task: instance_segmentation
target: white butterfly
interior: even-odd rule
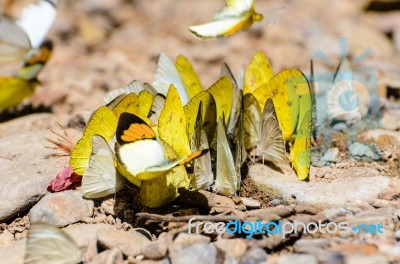
[[[81,262],[82,252],[74,240],[60,229],[49,224],[41,223],[31,224],[28,232],[27,241],[24,259],[24,264],[75,264]]]

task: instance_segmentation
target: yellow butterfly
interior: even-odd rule
[[[190,62],[185,56],[181,55],[179,55],[176,60],[176,69],[177,69],[182,80],[184,84],[189,97],[189,99],[191,99],[199,93],[203,91],[203,87],[199,79]]]
[[[264,17],[260,14],[255,12],[255,0],[226,0],[226,7],[219,13],[214,16],[214,20],[212,22],[200,25],[197,25],[189,27],[189,31],[199,38],[205,40],[220,37],[226,37],[231,35],[237,32],[237,31],[249,28],[255,21],[261,21]]]
[[[27,241],[24,258],[24,263],[29,264],[56,263],[69,263],[74,264],[81,263],[82,259],[82,252],[75,241],[67,234],[57,227],[44,223],[31,223],[29,230],[28,229]]]
[[[202,91],[190,100],[190,102],[184,106],[184,110],[186,118],[188,138],[192,138],[192,136],[195,130],[197,115],[200,104],[202,104],[202,129],[205,133],[207,137],[209,143],[212,142],[215,133],[217,116],[217,112],[215,100],[211,94],[205,91]]]
[[[103,137],[97,135],[93,135],[92,142],[92,151],[88,165],[82,179],[82,188],[84,196],[88,198],[99,198],[118,192],[123,186],[123,178],[117,172],[114,162],[115,159],[114,154],[110,147]]]
[[[244,145],[250,156],[256,156],[261,157],[263,161],[266,160],[275,163],[281,162],[285,156],[285,146],[282,134],[275,111],[274,105],[270,97],[265,104],[263,112],[261,113],[257,103],[253,95],[250,93],[244,96],[244,119],[243,123],[244,127]]]
[[[251,93],[257,88],[268,83],[274,75],[271,65],[269,61],[263,52],[257,51],[253,57],[249,65],[245,68],[244,77],[244,85],[243,92],[244,94]]]
[[[16,73],[15,77],[0,77],[0,111],[17,105],[22,102],[26,98],[32,96],[36,88],[40,83],[37,78],[37,76],[43,68],[46,63],[51,56],[52,48],[52,42],[45,42],[40,48],[40,53],[36,56],[32,57],[26,61],[22,69],[21,69]]]
[[[121,95],[125,96],[131,93],[136,93],[134,94],[138,95],[143,91],[145,90],[149,92],[154,95],[156,94],[156,90],[149,84],[147,83],[143,83],[137,80],[134,80],[126,86],[122,88],[112,90],[112,91],[108,92],[104,99],[103,100],[105,105],[109,106],[111,109],[116,103],[120,102],[119,101],[115,99],[120,98],[120,99],[125,98]],[[109,104],[113,103],[113,105]]]
[[[304,180],[308,178],[310,168],[311,158],[311,140],[313,129],[313,119],[312,114],[313,110],[312,95],[310,89],[310,87],[307,82],[305,85],[296,85],[296,92],[299,98],[299,106],[300,104],[298,121],[294,137],[295,137],[294,144],[290,151],[290,160],[296,172],[299,179]]]
[[[213,97],[215,101],[216,105],[217,113],[217,120],[224,116],[224,122],[227,123],[229,122],[232,107],[233,101],[233,86],[231,81],[228,76],[222,77],[216,82],[210,86],[207,90]]]
[[[298,122],[299,110],[299,97],[296,90],[304,89],[300,87],[308,87],[308,81],[302,72],[296,69],[291,69],[289,70],[284,70],[275,75],[268,83],[257,88],[252,92],[258,103],[260,109],[264,109],[264,105],[268,98],[272,98],[275,108],[277,117],[282,130],[283,136],[285,141],[290,141],[291,137],[294,132]]]
[[[85,172],[89,162],[92,149],[92,137],[96,134],[101,136],[108,142],[113,138],[117,127],[118,119],[114,111],[106,106],[100,106],[92,115],[89,121],[86,126],[82,137],[77,143],[75,147],[72,151],[70,157],[70,165],[76,174],[83,175]]]

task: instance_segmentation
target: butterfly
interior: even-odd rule
[[[236,172],[234,158],[230,149],[227,137],[225,127],[221,116],[218,121],[217,136],[217,154],[216,173],[215,188],[217,192],[223,195],[227,196],[231,196],[235,195],[240,185],[240,175]]]
[[[19,60],[29,58],[32,56],[36,56],[37,50],[43,42],[47,34],[55,19],[57,12],[56,8],[58,1],[56,0],[39,0],[34,3],[32,3],[23,8],[19,17],[16,21],[6,16],[0,16],[0,61],[5,62]]]
[[[263,52],[259,51],[255,53],[255,54],[251,60],[250,64],[245,68],[244,75],[244,85],[243,92],[244,94],[251,93],[257,88],[268,83],[274,75],[270,62]]]
[[[60,229],[49,224],[41,223],[30,224],[28,232],[24,260],[24,264],[38,264],[47,263],[58,264],[67,263],[76,264],[81,262],[82,252],[74,240],[68,235]]]
[[[162,52],[159,56],[156,69],[155,78],[153,84],[153,86],[157,92],[163,94],[165,97],[167,93],[171,84],[173,84],[179,92],[180,98],[183,105],[187,104],[189,101],[189,96],[187,92],[184,84],[174,64],[168,56],[163,53]]]
[[[106,106],[101,106],[93,113],[86,126],[82,137],[77,143],[75,147],[72,151],[70,157],[70,165],[73,169],[76,174],[80,175],[84,174],[89,163],[92,150],[92,139],[95,134],[102,136],[108,143],[114,136],[118,123],[118,119],[116,113],[111,109]]]
[[[255,21],[261,21],[264,17],[260,14],[255,12],[255,0],[226,0],[226,6],[221,12],[216,14],[213,21],[209,23],[198,25],[196,25],[189,27],[189,31],[199,38],[205,40],[220,37],[226,37],[231,35],[237,32],[237,31],[249,28]]]
[[[178,72],[183,82],[189,97],[189,99],[191,99],[199,93],[203,91],[204,90],[198,76],[194,70],[192,65],[188,59],[184,56],[183,55],[179,55],[176,60],[175,64]]]
[[[244,145],[250,156],[254,156],[261,157],[263,162],[266,160],[275,163],[281,162],[285,156],[285,145],[277,117],[275,111],[274,105],[270,97],[265,104],[262,114],[261,113],[256,100],[252,94],[248,93],[243,97],[244,105],[244,119],[243,123],[244,131]]]
[[[40,83],[37,76],[43,68],[50,57],[52,52],[52,47],[53,47],[51,42],[46,42],[41,45],[39,54],[28,59],[20,70],[16,73],[14,77],[0,77],[0,111],[13,107],[17,105],[22,102],[26,98],[32,96],[36,88]]]
[[[114,164],[114,154],[107,142],[103,137],[95,134],[92,138],[92,151],[89,162],[82,179],[82,188],[84,196],[88,198],[99,198],[115,193],[123,187],[123,180],[117,171]]]
[[[165,159],[163,145],[157,140],[156,135],[150,126],[139,117],[133,114],[127,113],[122,113],[119,119],[116,135],[117,137],[116,151],[118,159],[128,172],[134,177],[140,180],[150,180],[155,178],[164,176],[175,167],[180,165],[184,165],[206,152],[207,151],[198,151],[184,157],[174,162]],[[171,130],[170,134],[174,134]]]

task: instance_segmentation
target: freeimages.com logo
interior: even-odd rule
[[[266,223],[260,220],[252,222],[247,221],[243,222],[236,220],[227,223],[223,222],[197,221],[196,220],[195,216],[188,221],[188,234],[193,232],[198,234],[202,232],[209,234],[215,233],[220,234],[226,233],[233,234],[244,234],[247,239],[251,238],[256,234],[268,234],[273,235],[280,234],[284,238],[288,235],[295,233],[301,232],[304,234],[314,234],[318,232],[322,234],[350,234],[348,233],[359,234],[363,233],[368,234],[383,234],[383,225],[379,224],[364,224],[352,225],[348,222],[337,222],[322,223],[322,221],[305,223],[296,220],[293,222],[284,222],[280,220],[276,222],[271,221]]]

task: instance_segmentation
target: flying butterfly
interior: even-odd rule
[[[51,55],[53,46],[50,41],[44,43],[40,46],[40,50],[38,54],[34,56],[27,60],[22,68],[16,73],[14,77],[0,77],[0,111],[13,107],[17,105],[22,102],[26,98],[32,96],[35,90],[40,83],[37,76],[44,67]]]
[[[49,224],[41,223],[30,224],[28,232],[24,260],[24,264],[41,264],[45,263],[60,264],[66,263],[75,264],[81,263],[82,251],[71,237],[60,229]]]
[[[21,11],[17,20],[15,21],[6,16],[0,16],[0,62],[6,62],[24,59],[28,59],[32,56],[37,56],[38,51],[37,50],[41,45],[54,21],[57,14],[56,5],[57,7],[58,0],[39,0],[25,6]]]
[[[202,40],[211,39],[221,37],[226,37],[232,35],[238,31],[249,28],[253,23],[257,21],[261,21],[264,17],[260,14],[255,12],[255,0],[226,0],[226,6],[221,12],[216,14],[213,21],[209,23],[198,25],[196,25],[189,27],[189,31]]]

